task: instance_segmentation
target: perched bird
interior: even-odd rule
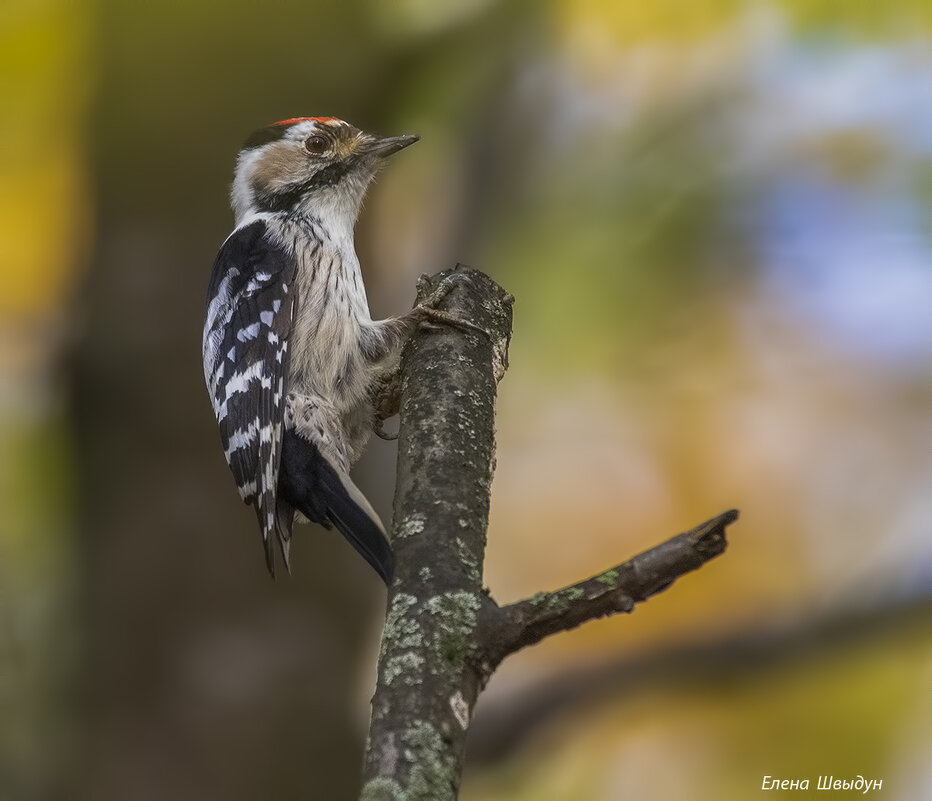
[[[243,500],[255,507],[269,571],[274,575],[273,540],[277,540],[288,567],[292,525],[297,517],[338,529],[388,584],[393,572],[393,554],[381,520],[348,474],[374,428],[374,393],[386,366],[391,366],[405,338],[424,319],[472,326],[434,307],[449,285],[404,315],[378,321],[371,319],[353,238],[354,226],[367,187],[387,157],[417,141],[417,136],[376,137],[333,117],[306,117],[279,121],[252,135],[238,156],[231,195],[236,227],[220,248],[211,276],[203,335],[203,356],[205,377],[226,457]]]

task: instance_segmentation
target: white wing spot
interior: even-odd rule
[[[254,323],[237,332],[237,339],[242,342],[244,342],[256,338],[259,332],[260,324],[258,323]]]
[[[247,391],[249,383],[255,378],[260,378],[262,364],[257,362],[242,372],[234,374],[226,384],[225,386],[227,398],[235,394]]]
[[[226,453],[228,459],[231,454],[236,451],[246,447],[254,441],[257,431],[257,422],[253,421],[244,429],[239,429],[231,435]]]
[[[274,315],[272,311],[263,311],[260,315],[260,319],[263,324],[267,326],[271,326],[274,319]]]

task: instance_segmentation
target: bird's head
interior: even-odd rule
[[[299,211],[305,209],[354,221],[368,185],[387,157],[418,140],[417,136],[380,137],[360,130],[342,120],[331,117],[307,117],[279,121],[253,134],[239,154],[232,190],[232,201],[237,224],[250,213]]]

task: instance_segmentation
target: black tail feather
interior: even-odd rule
[[[273,540],[271,536],[264,536],[262,543],[266,564],[269,573],[274,579],[275,575],[275,563],[273,545]],[[255,510],[260,529],[264,531],[264,515],[263,510],[255,503]]]
[[[294,507],[283,497],[276,498],[276,514],[275,529],[280,550],[281,555],[288,573],[291,574],[290,559],[291,531],[294,518]]]
[[[388,585],[391,581],[394,568],[394,556],[380,520],[363,495],[347,476],[336,470],[321,454],[315,445],[299,436],[291,429],[284,432],[279,477],[279,494],[284,500],[311,520],[329,528],[334,525],[382,578]]]
[[[394,557],[392,549],[381,526],[375,523],[369,513],[352,498],[335,470],[325,463],[325,469],[321,471],[321,484],[328,499],[328,518],[381,577],[387,586],[391,583],[394,569]]]

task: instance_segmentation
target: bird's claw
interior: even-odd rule
[[[399,433],[397,432],[393,433],[387,432],[381,424],[376,426],[375,426],[373,430],[376,436],[385,441],[394,441],[398,439]]]
[[[425,273],[419,276],[416,287],[418,296],[425,296],[420,305],[434,306],[459,284],[468,283],[472,281],[469,275],[461,272],[454,272],[443,277],[435,288],[431,288],[431,277]]]
[[[491,340],[491,334],[485,329],[471,322],[449,312],[437,308],[437,306],[448,293],[457,285],[464,282],[471,283],[470,275],[460,272],[455,272],[444,277],[440,282],[417,307],[422,315],[421,326],[434,329],[439,328],[443,325],[448,325],[457,327],[482,334]],[[418,290],[420,294],[429,282],[429,278],[423,274],[418,281]]]
[[[490,333],[485,329],[452,313],[429,306],[422,305],[418,307],[422,316],[421,326],[435,331],[446,325],[456,327],[481,334],[490,339]]]

